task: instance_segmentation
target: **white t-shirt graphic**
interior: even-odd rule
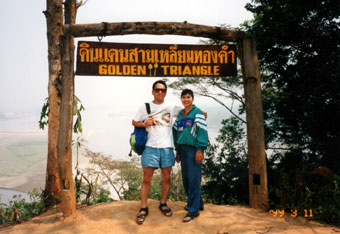
[[[163,148],[174,147],[172,132],[172,127],[175,120],[179,112],[183,107],[170,104],[166,103],[160,104],[155,104],[152,102],[150,102],[150,106],[151,114],[148,116],[145,104],[142,105],[138,110],[138,111],[134,117],[133,120],[137,122],[146,120],[149,116],[150,117],[154,118],[154,125],[145,129],[148,131],[148,139],[146,145],[150,147],[157,148]]]

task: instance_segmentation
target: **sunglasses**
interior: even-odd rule
[[[156,88],[155,87],[154,92],[158,93],[159,92],[166,93],[167,90],[166,89]]]

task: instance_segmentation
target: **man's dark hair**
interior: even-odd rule
[[[164,85],[166,90],[167,90],[167,86],[165,82],[166,81],[160,80],[158,80],[154,82],[152,88],[154,91],[155,87],[158,83]]]
[[[188,94],[191,95],[194,100],[194,95],[192,90],[188,89],[184,89],[181,94],[181,99],[184,95]]]

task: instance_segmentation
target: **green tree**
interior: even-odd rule
[[[340,174],[340,125],[338,120],[340,116],[340,84],[337,80],[340,75],[339,65],[340,49],[339,19],[340,20],[339,0],[313,1],[302,0],[298,1],[284,0],[273,1],[257,0],[246,6],[247,9],[254,13],[254,21],[244,24],[248,31],[256,40],[262,76],[263,96],[266,126],[266,141],[278,144],[278,150],[273,152],[269,164],[269,181],[271,203],[287,208],[298,208],[303,209],[308,206],[316,210],[316,216],[328,222],[338,222],[340,206],[334,195],[338,193],[337,186],[337,176],[329,177],[323,177],[315,173],[315,169],[322,165],[329,168],[335,173]],[[333,204],[333,209],[329,209],[329,204]],[[321,188],[324,196],[319,193]]]
[[[205,200],[217,204],[249,204],[248,169],[248,163],[246,149],[246,144],[244,136],[244,128],[238,119],[234,117],[222,121],[222,127],[219,131],[219,135],[216,140],[220,145],[210,145],[205,153],[205,160],[203,164],[204,185],[202,187],[203,195]]]
[[[314,0],[301,0],[297,1],[287,0],[268,1],[264,0],[256,0],[245,7],[254,14],[255,20],[245,25],[248,31],[256,39],[261,69],[263,73],[262,80],[264,94],[264,106],[267,119],[267,130],[273,131],[267,134],[295,152],[302,155],[316,165],[310,165],[314,167],[320,165],[326,166],[335,172],[340,172],[340,126],[339,122],[340,116],[340,84],[337,80],[340,76],[339,64],[340,50],[340,40],[339,23],[340,17],[339,0],[328,0],[324,1]]]

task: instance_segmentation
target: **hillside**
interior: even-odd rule
[[[288,215],[281,217],[275,217],[267,212],[263,212],[246,207],[234,206],[222,206],[206,204],[205,209],[198,218],[188,223],[183,223],[182,220],[186,213],[184,209],[185,202],[168,202],[174,213],[173,217],[168,218],[162,215],[158,208],[159,201],[149,200],[149,213],[143,225],[137,225],[135,222],[135,216],[139,208],[139,201],[124,201],[102,204],[78,209],[76,219],[69,219],[63,220],[62,215],[59,209],[51,210],[42,215],[22,224],[1,228],[0,233],[14,233],[18,234],[35,233],[57,233],[61,234],[76,233],[112,233],[116,234],[135,233],[163,233],[161,234],[171,233],[182,234],[180,233],[229,234],[260,234],[269,233],[300,234],[321,234],[340,233],[340,228],[324,225],[299,217],[293,218]]]

